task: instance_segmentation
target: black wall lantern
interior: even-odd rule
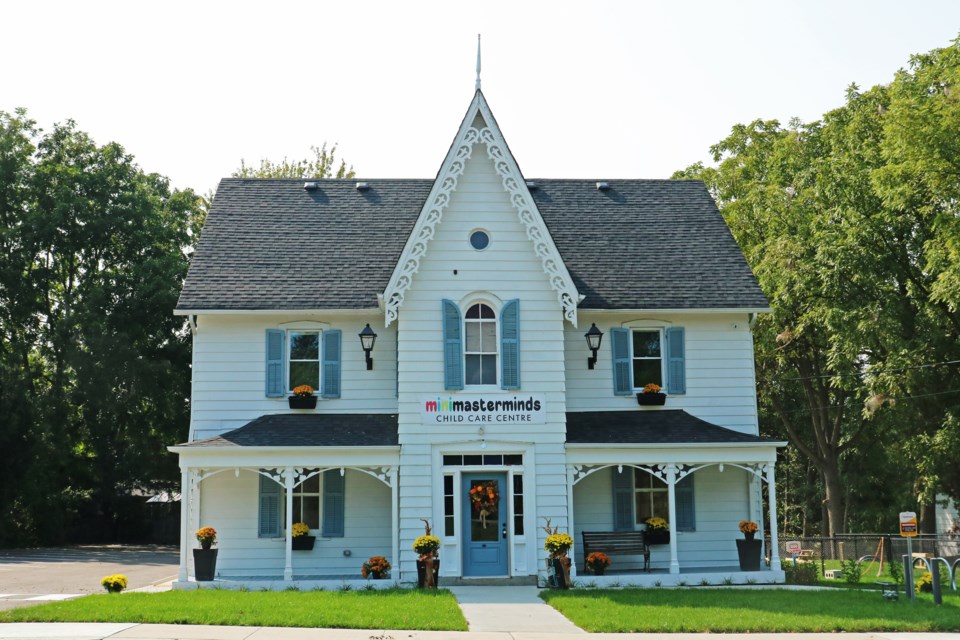
[[[584,334],[589,348],[592,352],[592,356],[588,360],[588,369],[594,369],[597,361],[597,353],[600,347],[602,341],[603,333],[597,328],[595,323],[592,323],[591,328]]]
[[[369,323],[367,323],[364,329],[358,334],[361,341],[362,349],[365,351],[367,370],[372,370],[373,366],[373,360],[371,356],[371,352],[374,346],[377,336],[377,335],[371,328]]]

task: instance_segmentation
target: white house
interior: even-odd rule
[[[434,180],[346,180],[224,179],[220,184],[176,309],[194,328],[192,417],[189,441],[169,449],[179,455],[183,484],[180,588],[193,584],[193,530],[210,525],[219,531],[217,578],[227,584],[306,584],[359,579],[360,565],[368,556],[384,555],[393,563],[392,581],[416,581],[413,543],[427,518],[441,540],[440,583],[484,577],[516,582],[545,581],[545,521],[573,535],[577,580],[629,584],[714,581],[782,581],[775,518],[769,518],[769,565],[758,572],[739,571],[736,542],[739,520],[764,521],[763,488],[771,516],[776,510],[774,466],[779,443],[758,436],[751,321],[768,303],[704,185],[692,180],[529,180],[522,175],[479,87]],[[611,576],[597,577],[583,571],[582,533],[640,531],[649,516],[665,517],[671,528],[670,544],[652,545],[650,573],[639,556],[612,556]],[[290,390],[304,383],[316,389],[316,409],[289,409]],[[312,551],[292,550],[291,526],[302,520],[317,538]],[[665,388],[665,406],[640,406],[637,394],[650,382]],[[357,336],[368,326],[377,339],[368,355]],[[602,333],[599,351],[590,351],[585,335]],[[470,499],[485,494],[483,509]]]

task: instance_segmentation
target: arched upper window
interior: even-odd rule
[[[498,347],[496,314],[489,305],[482,303],[477,303],[467,309],[464,319],[464,326],[465,384],[470,385],[496,385],[498,368]]]

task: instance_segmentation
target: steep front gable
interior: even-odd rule
[[[417,220],[383,295],[387,326],[396,320],[407,291],[412,285],[421,261],[435,235],[438,226],[477,143],[484,144],[489,157],[529,238],[563,310],[564,318],[576,327],[577,321],[577,306],[582,298],[578,292],[543,219],[532,198],[517,164],[509,150],[481,91],[478,89]]]

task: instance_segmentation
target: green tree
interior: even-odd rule
[[[913,58],[910,70],[899,72],[892,83],[863,92],[851,86],[845,104],[815,123],[760,121],[734,127],[729,137],[712,147],[717,167],[695,165],[675,176],[702,178],[710,188],[775,310],[757,321],[756,342],[759,399],[766,428],[784,432],[796,448],[816,467],[822,478],[825,531],[836,533],[846,530],[854,498],[858,512],[872,494],[869,473],[887,473],[881,489],[888,501],[874,503],[892,514],[908,505],[886,470],[870,463],[879,457],[910,462],[899,469],[913,479],[907,483],[921,505],[930,505],[937,490],[955,491],[946,480],[954,458],[946,449],[958,440],[955,430],[960,382],[956,365],[942,364],[960,359],[960,338],[954,278],[958,268],[957,204],[958,148],[955,133],[960,114],[953,91],[960,65],[957,42],[951,47]],[[856,522],[884,522],[858,513]],[[874,445],[881,437],[886,445],[880,457]]]
[[[186,253],[194,238],[189,232],[203,213],[203,200],[189,191],[172,191],[164,177],[144,173],[117,143],[98,146],[71,121],[43,133],[20,110],[14,115],[0,114],[0,164],[4,173],[2,196],[4,259],[2,270],[4,312],[0,317],[5,349],[0,355],[0,410],[13,409],[16,420],[0,422],[0,441],[13,464],[5,468],[0,508],[0,544],[62,542],[76,513],[98,514],[104,527],[116,527],[118,505],[132,489],[176,484],[176,462],[164,446],[186,437],[189,418],[189,340],[182,320],[171,315],[188,262]]]
[[[328,152],[326,141],[321,147],[311,146],[311,151],[315,157],[291,162],[285,157],[281,162],[275,163],[267,159],[261,159],[259,167],[255,168],[246,165],[245,161],[241,158],[241,167],[233,173],[233,177],[248,178],[306,178],[327,179],[331,178],[344,179],[350,179],[356,177],[352,165],[348,167],[345,161],[340,160],[338,166],[335,156],[337,148],[335,143]]]

